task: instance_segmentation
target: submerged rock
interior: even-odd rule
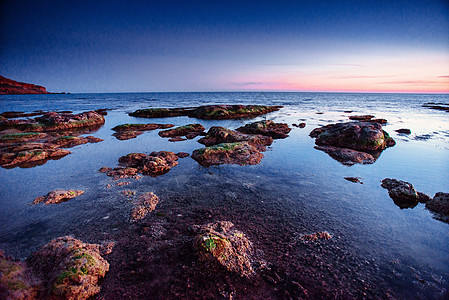
[[[97,138],[93,136],[82,137],[72,136],[64,136],[56,139],[51,142],[55,144],[62,148],[69,148],[74,147],[78,145],[89,143],[97,143],[103,141],[103,139]]]
[[[50,159],[58,159],[63,157],[71,153],[70,151],[53,147],[48,147],[44,144],[34,144],[32,145],[27,145],[30,149],[26,149],[3,153],[0,153],[0,166],[4,168],[8,168],[21,167],[23,168],[32,167],[46,163]]]
[[[41,290],[41,294],[44,298],[59,299],[87,299],[95,295],[100,291],[99,280],[104,277],[109,268],[109,263],[102,256],[100,252],[100,245],[96,244],[88,244],[69,236],[65,236],[56,239],[47,244],[39,251],[31,255],[27,262],[34,272],[44,283]]]
[[[341,163],[345,165],[364,164],[371,164],[375,162],[377,158],[371,154],[366,152],[358,151],[350,149],[331,146],[315,146],[314,148],[325,152],[333,158]]]
[[[440,193],[436,193],[434,197],[426,203],[426,208],[434,213],[435,213],[436,219],[440,220],[444,222],[449,223],[449,193],[438,192]]]
[[[190,124],[186,125],[167,130],[161,131],[158,134],[159,136],[164,137],[177,137],[189,135],[189,137],[193,138],[199,135],[203,134],[203,133],[205,129],[201,124]]]
[[[279,138],[284,138],[288,137],[288,134],[291,130],[286,123],[276,123],[271,120],[265,120],[251,123],[237,129],[237,131],[242,132],[248,134],[258,134],[278,139]]]
[[[187,116],[202,119],[215,119],[213,120],[226,119],[253,118],[260,115],[279,110],[281,106],[246,105],[245,105],[208,105],[204,106],[187,108],[154,108],[138,110],[130,114],[130,116],[152,118],[166,117]]]
[[[393,199],[394,203],[402,209],[405,208],[412,208],[416,206],[420,202],[424,203],[431,199],[430,197],[420,192],[416,191],[412,184],[404,181],[388,178],[384,178],[382,182],[381,186],[388,190],[390,197]]]
[[[296,124],[295,123],[291,125],[299,128],[304,128],[306,125],[306,123],[302,123]]]
[[[38,197],[34,199],[33,204],[36,204],[43,203],[47,205],[50,204],[56,204],[67,201],[80,195],[84,194],[84,191],[80,190],[56,190],[49,192],[47,195]]]
[[[159,198],[154,194],[150,192],[141,195],[134,205],[134,206],[131,212],[131,221],[134,222],[144,218],[148,213],[154,210],[159,201]]]
[[[449,112],[449,103],[440,103],[428,102],[430,103],[426,103],[421,107],[423,107],[436,110],[440,110],[444,111]]]
[[[248,165],[252,165],[259,164],[263,156],[256,147],[250,144],[246,141],[242,142],[224,143],[194,150],[191,157],[195,160],[201,165],[207,167],[213,165],[229,164]]]
[[[201,226],[195,226],[195,229],[198,233],[194,240],[194,247],[199,257],[208,267],[221,266],[229,271],[234,272],[243,277],[249,277],[255,273],[252,265],[253,261],[252,256],[252,243],[246,238],[245,234],[232,228],[234,224],[227,221],[219,221]]]
[[[300,240],[306,242],[308,242],[320,240],[324,239],[325,240],[331,239],[332,237],[328,232],[324,231],[322,232],[317,232],[310,234],[301,234],[299,237]]]
[[[137,137],[137,136],[142,134],[146,131],[149,131],[157,129],[164,129],[174,127],[174,125],[172,124],[158,124],[152,123],[148,124],[124,124],[116,126],[111,129],[117,132],[113,134],[117,139],[122,140],[126,140]]]
[[[359,183],[363,184],[363,183],[360,179],[359,177],[344,177],[345,180],[355,183]]]

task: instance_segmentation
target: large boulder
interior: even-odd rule
[[[426,208],[434,213],[435,213],[436,218],[444,222],[449,223],[449,193],[438,192],[440,193],[436,193],[434,197],[430,201],[426,202]]]
[[[316,137],[315,144],[322,146],[333,146],[337,147],[363,151],[379,151],[395,145],[394,140],[383,130],[381,125],[377,123],[363,122],[349,122],[345,123],[339,123],[327,125],[323,127],[315,129],[311,132],[311,136]]]
[[[431,199],[430,197],[420,192],[416,191],[412,184],[404,181],[388,178],[384,178],[382,182],[381,186],[388,190],[389,195],[393,200],[395,204],[401,208],[412,208],[416,206],[420,202],[424,203]]]
[[[291,130],[286,123],[276,123],[271,120],[264,120],[262,121],[254,122],[241,127],[236,130],[248,134],[258,134],[271,137],[276,139],[288,137],[288,134]]]
[[[227,221],[218,221],[216,222],[194,227],[197,232],[194,242],[194,247],[201,261],[211,268],[218,266],[223,267],[229,271],[234,272],[243,277],[249,277],[254,274],[252,254],[252,243],[246,238],[245,234],[233,228],[234,224]]]
[[[263,156],[257,148],[246,141],[242,142],[224,143],[194,150],[191,157],[201,165],[207,167],[213,165],[229,164],[248,165],[252,165],[259,164]]]
[[[95,295],[100,291],[99,280],[104,277],[109,268],[109,263],[102,256],[100,245],[94,244],[88,244],[69,236],[65,236],[53,240],[47,244],[39,251],[31,255],[27,260],[27,264],[42,281],[44,283],[41,289],[41,294],[43,298],[56,299],[87,299]]]

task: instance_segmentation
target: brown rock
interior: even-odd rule
[[[170,142],[176,142],[188,140],[185,138],[183,138],[179,136],[175,136],[177,137],[173,137],[168,140]]]
[[[10,94],[8,95],[15,94],[48,94],[45,87],[44,87],[37,85],[26,83],[20,82],[6,78],[2,76],[0,76],[0,94]]]
[[[180,152],[175,154],[180,158],[184,158],[190,156],[190,154],[185,152]]]
[[[134,222],[142,219],[150,212],[154,210],[159,201],[159,198],[154,194],[150,192],[149,192],[140,196],[138,200],[135,202],[134,207],[131,212],[131,222]]]
[[[409,129],[402,128],[394,131],[398,132],[396,133],[405,134],[411,134],[411,130]]]
[[[301,123],[297,124],[293,124],[291,125],[299,128],[304,128],[306,125],[306,123]]]
[[[363,183],[360,179],[359,177],[344,177],[345,180],[355,183],[359,183],[363,184]]]
[[[209,129],[206,136],[198,140],[198,142],[207,146],[218,145],[216,144],[226,143],[247,142],[251,145],[255,147],[260,151],[265,151],[265,147],[271,145],[273,140],[270,136],[254,135],[244,134],[237,131],[232,130],[217,126],[214,126]]]
[[[368,121],[375,117],[372,115],[353,115],[355,116],[351,116],[348,118],[352,120],[363,121]]]
[[[43,298],[58,299],[87,299],[95,295],[100,291],[99,280],[104,277],[109,268],[109,263],[100,255],[100,245],[96,244],[88,244],[69,236],[65,236],[53,240],[31,256],[28,260],[28,264],[44,283],[41,293]]]
[[[137,137],[137,136],[142,134],[146,131],[149,131],[157,129],[162,129],[169,128],[175,126],[172,124],[159,124],[152,123],[148,124],[127,124],[119,125],[111,129],[117,132],[113,134],[117,139],[122,140],[126,140]]]
[[[208,147],[194,150],[192,154],[192,158],[197,161],[201,165],[207,167],[213,165],[229,164],[248,165],[254,165],[260,163],[263,156],[255,146],[249,144],[246,140],[245,142],[228,143],[224,143],[213,146]]]
[[[194,247],[201,261],[205,263],[208,268],[218,267],[220,266],[243,277],[249,277],[254,274],[252,252],[252,243],[246,238],[245,234],[232,228],[234,226],[233,223],[226,221],[219,221],[201,226],[195,226],[194,228],[198,233],[194,240]]]
[[[440,193],[436,193],[434,197],[430,201],[426,202],[426,208],[434,213],[436,218],[437,219],[447,223],[449,223],[449,193],[438,192]]]
[[[184,136],[188,134],[196,134],[196,136],[201,134],[206,129],[200,124],[188,124],[188,125],[177,127],[172,129],[164,130],[159,132],[158,135],[162,137],[175,137]]]
[[[237,129],[237,131],[242,132],[248,134],[258,134],[266,136],[269,136],[273,138],[284,138],[288,137],[288,134],[291,130],[286,123],[276,123],[270,120],[264,120],[252,123],[251,123]]]
[[[393,199],[394,203],[402,209],[405,208],[412,208],[416,206],[420,202],[427,202],[430,198],[426,195],[422,193],[416,191],[412,184],[404,181],[388,178],[384,178],[382,182],[381,186],[388,190],[389,196]]]
[[[300,240],[307,242],[320,240],[322,239],[327,240],[332,238],[332,237],[328,232],[324,231],[325,232],[317,232],[310,234],[301,234],[299,237]]]
[[[47,204],[56,204],[67,201],[80,195],[84,194],[84,191],[80,190],[56,190],[49,192],[47,195],[38,197],[34,199],[33,204],[37,204],[42,203],[49,205]]]

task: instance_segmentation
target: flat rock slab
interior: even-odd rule
[[[258,165],[264,156],[255,146],[249,144],[248,142],[244,141],[245,142],[228,143],[224,143],[194,150],[191,157],[201,165],[207,167],[214,165],[228,164],[249,165]]]
[[[113,134],[117,139],[122,140],[126,140],[134,138],[142,134],[146,131],[149,131],[159,129],[164,129],[174,127],[174,125],[172,124],[161,124],[152,123],[148,124],[124,124],[116,126],[111,130],[117,131]]]
[[[271,145],[273,141],[272,137],[267,136],[246,134],[233,130],[218,126],[214,126],[209,129],[206,136],[198,140],[198,142],[206,146],[210,146],[217,145],[223,143],[227,143],[246,142],[261,151],[265,151],[267,146]]]
[[[182,126],[171,129],[165,130],[159,132],[158,135],[162,137],[177,137],[189,135],[191,138],[194,134],[196,136],[200,135],[204,132],[205,128],[200,124],[190,124]]]
[[[290,129],[287,123],[276,123],[271,120],[264,120],[252,123],[251,123],[237,129],[237,131],[248,134],[258,134],[271,137],[276,139],[288,137],[288,133],[292,130]]]
[[[271,112],[279,110],[282,106],[247,105],[206,105],[206,106],[182,108],[159,108],[141,109],[129,114],[131,116],[138,117],[153,118],[187,116],[202,119],[209,119],[213,120],[228,119],[251,118]]]
[[[43,203],[47,205],[50,204],[56,204],[67,201],[85,193],[81,190],[55,190],[50,192],[47,195],[38,197],[34,199],[33,204],[36,204]]]

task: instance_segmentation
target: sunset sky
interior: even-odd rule
[[[324,1],[223,1],[23,1],[1,1],[0,8],[0,75],[16,80],[43,85],[50,91],[89,92],[216,91],[335,91],[406,92],[449,92],[449,1],[445,0]]]

